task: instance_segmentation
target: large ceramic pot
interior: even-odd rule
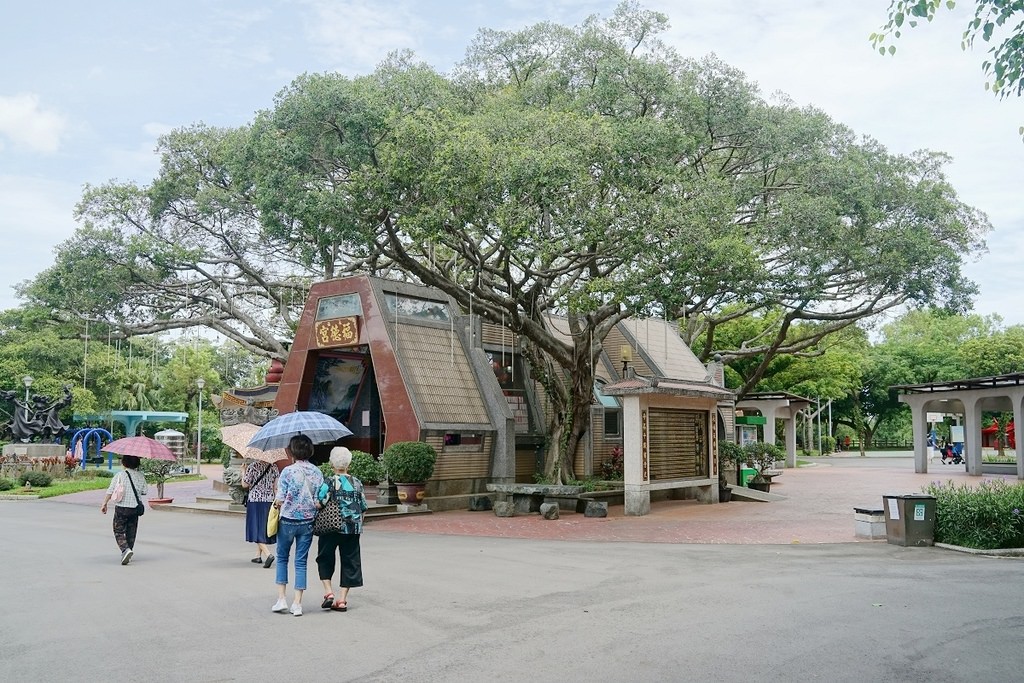
[[[730,502],[731,500],[732,492],[731,488],[723,487],[719,489],[719,502]]]
[[[409,505],[422,505],[425,495],[425,483],[396,483],[399,503]]]

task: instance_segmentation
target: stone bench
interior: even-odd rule
[[[854,507],[855,519],[855,537],[860,538],[874,540],[887,538],[884,511],[882,508],[869,507]]]
[[[540,506],[545,502],[559,502],[559,500],[573,499],[573,506],[559,506],[563,509],[575,509],[576,505],[575,501],[584,490],[582,486],[562,485],[527,484],[486,484],[487,491],[499,494],[503,500],[511,499],[516,514],[527,514],[540,511]]]

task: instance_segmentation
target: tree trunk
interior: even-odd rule
[[[579,444],[590,428],[590,415],[593,392],[593,370],[589,356],[589,346],[577,344],[574,348],[577,371],[566,377],[566,373],[560,368],[556,370],[563,385],[560,392],[554,387],[546,387],[552,410],[552,418],[549,424],[549,437],[545,455],[544,478],[551,483],[562,484],[577,479],[574,470],[574,457]]]

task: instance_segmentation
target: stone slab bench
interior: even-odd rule
[[[554,499],[549,502],[556,502],[560,499],[576,499],[584,490],[582,486],[562,485],[527,484],[486,484],[487,491],[496,493],[506,500],[510,499],[517,514],[527,514],[540,511],[540,506],[548,499]]]
[[[860,538],[874,540],[887,538],[885,522],[884,509],[875,507],[854,507],[855,519],[855,537]]]

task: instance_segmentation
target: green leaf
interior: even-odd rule
[[[884,56],[886,55],[886,49],[884,46],[879,48],[879,53]]]
[[[951,10],[955,8],[955,4],[956,4],[954,0],[947,0],[946,4],[947,8]]]
[[[896,50],[895,46],[890,45],[888,48],[888,53],[891,55],[895,54]]]
[[[897,27],[901,27],[904,21],[904,15],[901,11],[894,16],[894,22]]]

